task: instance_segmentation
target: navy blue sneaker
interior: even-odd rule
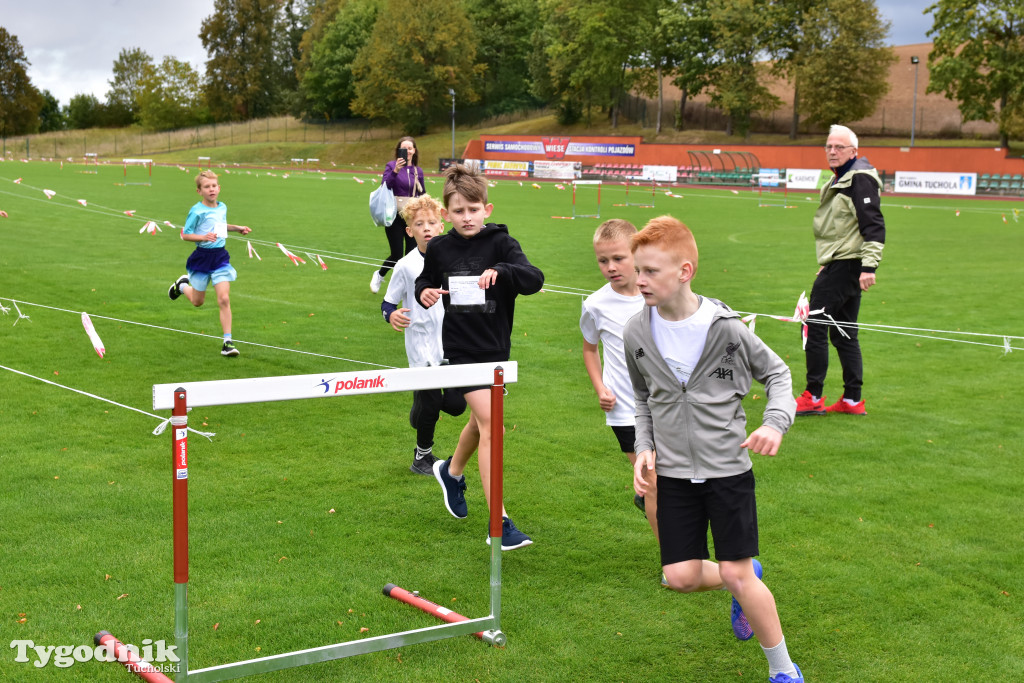
[[[507,517],[503,517],[501,547],[502,551],[507,551],[516,549],[527,546],[532,544],[532,539],[516,527],[516,525]],[[486,539],[487,544],[490,545],[491,541],[490,535]]]
[[[796,670],[797,676],[795,677],[789,675],[781,672],[775,676],[769,677],[769,683],[804,683],[804,678],[799,667],[794,663],[793,665]]]
[[[732,600],[731,617],[732,628],[736,638],[742,641],[749,640],[753,635],[753,631],[739,603],[734,597]],[[763,574],[763,569],[761,564],[756,558],[752,559],[754,572],[759,580]]]
[[[635,493],[633,501],[635,506],[642,512],[646,514],[645,505],[645,498]]]
[[[439,460],[433,464],[433,475],[442,487],[445,507],[454,517],[461,519],[467,517],[468,509],[464,495],[466,488],[465,476],[461,480],[457,480],[448,472],[451,459]]]

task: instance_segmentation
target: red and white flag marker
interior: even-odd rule
[[[83,312],[81,317],[83,326],[95,350],[101,359],[103,358],[105,351],[104,344],[98,335],[90,318],[86,312]]]
[[[305,260],[289,251],[289,250],[280,243],[276,243],[280,250],[297,266],[301,264],[305,264]]]

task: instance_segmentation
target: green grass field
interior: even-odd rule
[[[195,200],[193,169],[157,167],[150,186],[123,185],[120,165],[85,174],[80,164],[0,162],[0,262],[0,364],[31,376],[0,371],[0,680],[135,680],[117,664],[78,663],[68,669],[15,662],[14,639],[49,645],[89,645],[102,628],[129,642],[174,640],[169,435],[152,436],[159,419],[41,382],[46,379],[151,414],[153,383],[350,371],[372,364],[405,366],[404,341],[379,317],[380,298],[367,287],[373,266],[387,252],[382,230],[372,227],[366,206],[372,177],[236,168],[220,177],[230,222],[249,225],[261,260],[248,258],[242,237],[228,243],[239,278],[230,291],[240,358],[222,359],[215,302],[198,309],[165,295],[191,250],[163,220],[180,227]],[[1022,497],[1022,431],[1017,414],[1024,374],[1020,318],[1024,223],[1016,223],[1012,202],[884,197],[889,236],[878,284],[864,298],[860,322],[913,329],[862,332],[868,417],[801,418],[774,459],[755,457],[764,578],[775,594],[790,651],[809,681],[1021,680],[1024,676]],[[578,296],[602,286],[589,244],[598,220],[552,220],[571,211],[570,191],[500,179],[491,191],[495,221],[505,222],[546,276],[548,291],[519,299],[512,345],[520,380],[506,397],[506,505],[535,544],[503,556],[503,650],[463,637],[264,675],[266,681],[766,681],[767,666],[756,642],[738,643],[731,634],[727,593],[680,595],[661,588],[657,549],[644,519],[632,505],[631,471],[604,422],[582,364]],[[383,395],[195,409],[189,426],[218,433],[212,441],[190,437],[190,668],[197,668],[432,625],[434,618],[380,595],[390,581],[473,618],[488,613],[486,510],[476,471],[468,470],[470,517],[457,521],[444,510],[436,482],[407,471],[415,436],[408,424],[409,395]],[[694,289],[748,312],[788,315],[816,272],[810,224],[815,202],[791,196],[795,208],[759,208],[756,193],[681,187],[677,199],[658,193],[655,208],[621,207],[623,188],[605,184],[600,216],[626,218],[640,226],[653,216],[672,212],[694,229],[702,257]],[[798,326],[760,317],[756,332],[789,363],[800,391],[804,374]],[[439,425],[435,453],[450,454],[464,420],[445,418]],[[273,245],[278,241],[300,256],[320,253],[330,269],[294,265]],[[80,312],[90,313],[107,352],[100,360],[82,328]],[[991,346],[940,340],[918,329],[998,334],[958,338]],[[764,396],[757,386],[745,407],[758,423]],[[837,361],[825,390],[832,402],[841,392]],[[164,227],[156,236],[138,233],[147,219]],[[580,211],[595,199],[581,190]]]

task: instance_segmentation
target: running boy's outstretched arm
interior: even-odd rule
[[[749,359],[752,378],[764,384],[767,400],[761,426],[754,430],[740,446],[760,455],[773,456],[777,454],[783,437],[793,423],[796,407],[792,392],[792,382],[789,368],[782,359],[755,335],[746,330],[749,337]]]
[[[656,471],[656,454],[654,440],[653,418],[648,403],[650,392],[647,383],[638,367],[630,346],[626,342],[625,347],[625,360],[630,379],[633,387],[635,404],[635,445],[636,459],[634,465],[634,488],[637,494],[642,496],[646,494],[648,486],[645,470],[652,472]]]

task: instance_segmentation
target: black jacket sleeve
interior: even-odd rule
[[[869,175],[861,173],[855,173],[851,181],[851,196],[858,220],[859,230],[864,241],[885,244],[885,221],[880,209],[880,188],[873,178]]]
[[[528,295],[540,291],[544,282],[543,272],[529,261],[518,242],[513,237],[508,237],[501,262],[497,263],[492,266],[498,273],[499,278],[507,279],[508,285],[515,294]]]

